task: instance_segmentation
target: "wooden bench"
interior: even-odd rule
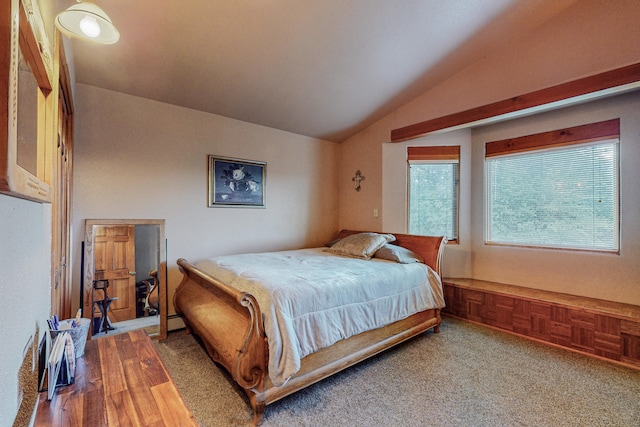
[[[441,313],[491,327],[531,339],[622,364],[640,370],[640,306],[602,300],[473,279],[445,278],[444,283],[444,290],[447,306]]]
[[[128,333],[93,339],[87,342],[84,356],[77,359],[75,384],[60,387],[51,401],[47,401],[47,391],[40,393],[34,426],[115,426],[119,425],[154,426],[197,426],[195,419],[186,405],[149,338],[142,329]]]

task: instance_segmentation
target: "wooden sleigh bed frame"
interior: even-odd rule
[[[238,290],[202,271],[184,259],[179,259],[178,263],[184,278],[174,294],[174,305],[178,313],[182,315],[189,332],[196,334],[202,341],[210,357],[226,369],[247,394],[254,412],[254,425],[260,425],[263,420],[265,406],[276,401],[430,329],[437,333],[441,322],[440,309],[426,310],[386,326],[350,337],[303,358],[300,370],[282,386],[273,386],[268,373],[268,345],[262,321],[261,309],[253,295]],[[424,258],[424,262],[441,275],[441,264],[446,238],[433,236],[421,236],[393,233],[397,240],[393,243],[416,252]],[[341,230],[337,238],[342,238],[360,231]]]

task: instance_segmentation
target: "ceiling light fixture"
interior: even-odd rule
[[[120,34],[113,24],[111,20],[105,12],[95,4],[78,0],[78,4],[73,5],[63,12],[57,15],[55,19],[55,25],[60,31],[68,36],[103,44],[112,44],[118,41]]]

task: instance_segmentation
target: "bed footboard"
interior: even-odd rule
[[[225,367],[239,385],[246,389],[262,389],[267,368],[268,347],[262,323],[262,317],[259,306],[253,295],[236,290],[215,278],[201,271],[184,259],[179,259],[177,262],[184,276],[174,295],[174,305],[178,313],[182,314],[187,328],[200,337],[212,359]]]

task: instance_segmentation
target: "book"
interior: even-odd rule
[[[72,339],[69,333],[59,333],[55,339],[47,363],[47,376],[48,386],[47,390],[48,400],[51,400],[55,394],[56,387],[73,384],[75,375],[75,347]]]

